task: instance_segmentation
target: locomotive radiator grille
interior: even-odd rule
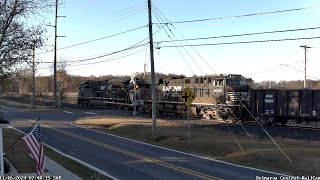
[[[231,102],[235,102],[240,100],[241,101],[247,101],[248,93],[246,92],[229,92],[228,94]]]

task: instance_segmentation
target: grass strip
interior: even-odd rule
[[[21,138],[14,146],[6,152],[6,156],[8,159],[13,165],[17,170],[20,173],[34,173],[36,170],[36,164],[34,160],[29,156],[28,155],[28,150],[25,144]],[[3,139],[4,151],[6,151],[21,135],[21,134],[12,129],[7,128],[3,128]]]
[[[45,146],[44,147],[44,154],[51,159],[78,176],[83,179],[89,180],[93,179],[98,180],[109,180],[111,179],[81,164],[71,159],[60,154]],[[36,173],[36,164],[34,160],[28,155],[29,151],[21,138],[6,154],[7,158],[13,165],[19,173]],[[5,128],[7,129],[3,129],[4,150],[11,146],[22,134],[10,128]]]
[[[252,142],[245,134],[235,134],[238,140],[246,153],[241,152],[235,141],[230,133],[221,131],[213,128],[191,128],[191,145],[189,145],[186,131],[186,127],[169,126],[163,127],[160,125],[157,126],[157,136],[153,137],[151,135],[151,125],[142,125],[138,127],[129,123],[125,126],[121,120],[122,125],[115,128],[108,126],[93,124],[86,126],[94,129],[125,137],[143,142],[173,149],[185,152],[199,155],[250,167],[272,171],[289,175],[320,176],[320,143],[316,141],[314,142],[298,140],[286,139],[278,137],[275,138],[277,142],[290,158],[293,162],[292,164],[286,159],[271,141],[270,139],[254,137],[256,145],[256,147]]]
[[[55,161],[62,166],[67,169],[71,172],[79,176],[80,178],[84,179],[95,180],[93,179],[100,180],[109,180],[111,179],[107,177],[75,161],[58,153],[51,149],[45,146],[44,151],[45,149],[45,155],[49,157],[51,159]]]

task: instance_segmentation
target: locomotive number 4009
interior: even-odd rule
[[[222,89],[216,88],[212,90],[214,91],[212,92],[217,93],[222,93]]]

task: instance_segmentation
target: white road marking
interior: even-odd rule
[[[62,111],[65,113],[67,113],[70,114],[74,112],[67,111]]]
[[[42,143],[46,146],[56,152],[60,154],[77,162],[93,170],[99,172],[97,173],[103,174],[103,175],[108,177],[114,180],[119,180],[119,179],[112,176],[106,172],[85,162],[80,160],[81,159],[78,159],[74,157],[64,153],[45,143]],[[18,129],[11,126],[9,127],[21,133],[22,134],[24,134],[24,132],[23,132]]]
[[[3,106],[0,106],[2,109],[9,110],[13,111],[22,112],[22,111],[16,108]]]
[[[96,115],[98,113],[90,112],[83,112],[86,114]]]
[[[212,161],[227,164],[233,166],[244,168],[245,168],[262,172],[275,174],[276,175],[289,177],[291,175],[280,174],[282,173],[273,172],[265,170],[258,169],[256,168],[248,167],[240,165],[227,162],[210,158],[208,157],[204,157],[197,155],[192,154],[180,151],[167,148],[150,144],[149,144],[142,142],[134,140],[119,136],[96,130],[85,127],[71,123],[68,124],[75,126],[89,130],[103,134],[109,135],[115,137],[126,140],[142,144],[149,146],[150,146],[166,150],[183,154],[195,157]]]

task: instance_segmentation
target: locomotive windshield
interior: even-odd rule
[[[230,76],[227,80],[226,78],[226,85],[246,85],[247,83],[245,79],[244,79],[240,76],[232,75],[234,76]]]
[[[233,79],[227,79],[226,82],[227,85],[239,85],[239,80]]]
[[[246,85],[247,84],[245,80],[241,80],[231,79],[227,79],[226,82],[227,85]]]

